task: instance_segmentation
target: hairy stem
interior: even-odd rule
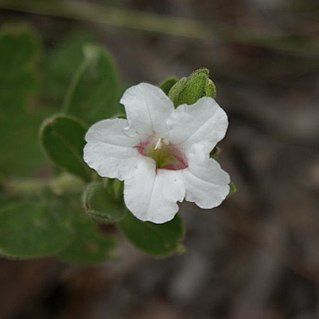
[[[51,190],[55,194],[60,195],[66,193],[72,193],[80,191],[84,189],[84,183],[79,179],[75,177],[68,175],[62,175],[57,177],[49,179],[30,179],[12,180],[4,181],[1,186],[6,193],[19,196],[31,196],[47,189]]]
[[[283,50],[288,53],[296,55],[312,55],[318,53],[318,45],[315,46],[315,52],[306,52],[300,48],[300,44],[295,44],[290,41],[291,36],[299,36],[306,40],[302,34],[290,33],[285,33],[277,29],[273,30],[254,29],[242,27],[242,28],[221,24],[206,24],[192,19],[163,15],[152,13],[100,5],[84,2],[74,1],[12,0],[0,0],[0,8],[20,11],[51,16],[61,17],[94,23],[100,23],[115,27],[120,27],[175,36],[191,38],[202,40],[212,40],[236,42],[246,44],[278,50]],[[310,43],[312,39],[308,39]]]

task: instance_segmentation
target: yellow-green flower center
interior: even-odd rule
[[[183,153],[179,150],[177,146],[172,144],[166,139],[162,138],[157,135],[155,135],[142,142],[136,146],[140,154],[151,158],[155,161],[157,169],[178,170],[183,169],[188,167],[186,158]]]

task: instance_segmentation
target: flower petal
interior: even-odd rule
[[[216,161],[210,158],[206,152],[205,147],[202,145],[197,144],[192,147],[192,151],[189,155],[188,169],[182,170],[182,175],[186,189],[186,201],[195,202],[200,208],[204,208],[206,209],[215,207],[221,204],[229,193],[229,189],[230,177],[220,166]]]
[[[148,221],[159,224],[167,222],[173,219],[179,208],[176,202],[184,200],[185,190],[183,182],[181,178],[181,171],[172,171],[161,169],[156,171],[154,161],[145,157],[145,161],[139,163],[139,165],[132,176],[125,180],[124,193],[124,200],[129,210],[139,219],[143,221]]]
[[[168,130],[167,127],[167,120],[174,108],[172,101],[170,100],[160,88],[147,83],[140,83],[140,84],[133,86],[126,90],[120,102],[124,104],[128,121],[130,125],[131,129],[139,133],[148,135],[154,131],[164,137]]]
[[[122,180],[131,174],[133,169],[141,159],[142,157],[134,146],[138,144],[139,142],[138,136],[134,137],[127,136],[125,133],[125,128],[129,125],[126,119],[108,119],[95,123],[88,131],[85,138],[87,142],[84,149],[84,161],[102,177],[117,178]]]
[[[179,144],[187,154],[193,144],[198,143],[206,144],[207,152],[211,151],[215,146],[225,135],[228,125],[228,119],[226,114],[213,98],[207,97],[203,97],[196,102],[195,104],[189,105],[184,104],[179,106],[171,115],[168,121],[168,125],[170,130],[169,139],[173,144]]]

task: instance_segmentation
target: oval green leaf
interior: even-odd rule
[[[71,244],[64,250],[59,253],[58,257],[67,262],[84,264],[86,265],[99,263],[113,257],[115,254],[116,243],[115,238],[109,235],[103,234],[98,230],[94,222],[91,221],[80,208],[78,210],[73,212],[73,226],[76,232],[75,234],[75,238]]]
[[[118,100],[119,96],[119,87],[116,70],[111,55],[103,48],[93,45],[84,46],[84,61],[78,70],[73,79],[68,91],[64,106],[64,111],[79,118],[88,124],[93,124],[99,120],[111,117],[121,111]]]
[[[127,213],[127,209],[126,208],[121,201],[117,199],[114,193],[115,189],[112,190],[104,186],[102,183],[96,182],[89,184],[83,194],[83,204],[85,211],[88,215],[94,219],[99,222],[108,223],[114,223],[119,221],[124,218]],[[113,187],[115,185],[109,185],[109,187]]]
[[[1,89],[0,94],[1,102],[8,102],[2,105],[3,109],[10,110],[11,106],[8,103],[16,105],[15,107],[23,108],[26,100],[36,87],[36,68],[40,53],[40,43],[36,33],[29,27],[25,25],[9,25],[1,27],[0,31],[0,77]]]
[[[8,205],[0,209],[0,254],[10,257],[25,258],[30,258],[46,256],[64,249],[74,239],[74,234],[71,223],[70,218],[62,206],[55,202],[47,206],[40,203],[24,202],[18,204]]]
[[[184,236],[184,227],[182,221],[177,214],[173,220],[163,224],[156,224],[149,222],[143,222],[134,217],[132,214],[128,214],[124,219],[117,224],[119,229],[127,238],[131,243],[139,249],[149,254],[159,256],[165,256],[182,251],[182,245],[181,243]]]
[[[86,127],[78,121],[76,119],[62,115],[58,115],[45,120],[40,129],[40,140],[44,150],[54,164],[79,177],[86,181],[90,180],[91,171],[83,160],[83,150],[85,143],[85,139]]]
[[[43,163],[44,159],[39,149],[37,141],[38,128],[43,118],[44,111],[35,108],[33,97],[36,92],[37,86],[37,65],[40,55],[40,43],[36,33],[30,28],[25,25],[11,25],[0,28],[0,143],[1,147],[0,166],[1,173],[6,176],[26,176],[31,174]]]
[[[87,30],[83,30],[76,28],[76,29],[60,37],[57,46],[53,47],[44,57],[43,68],[43,73],[44,73],[41,85],[42,89],[42,94],[45,98],[46,103],[53,107],[60,106],[62,105],[71,79],[83,62],[83,56],[82,49],[84,45],[93,41],[95,37]]]

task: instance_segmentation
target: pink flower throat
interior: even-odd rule
[[[186,157],[176,145],[172,144],[166,139],[161,138],[157,135],[152,135],[152,136],[141,142],[137,145],[135,147],[141,155],[146,156],[151,158],[155,161],[157,169],[178,170],[184,169],[188,167],[188,165]]]

